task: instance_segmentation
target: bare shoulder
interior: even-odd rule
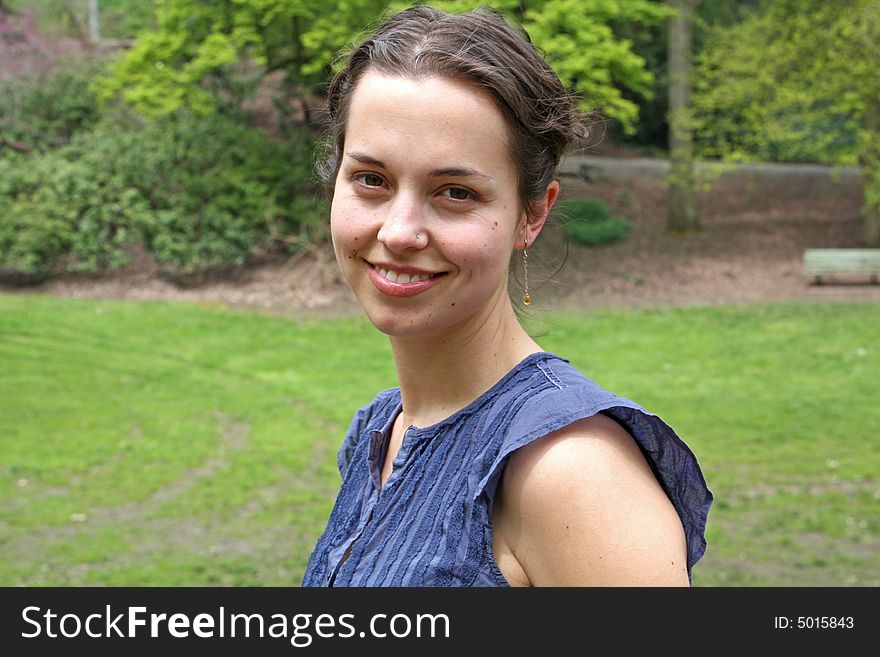
[[[532,484],[542,480],[551,487],[558,477],[582,479],[587,478],[594,482],[598,478],[617,478],[626,474],[633,475],[644,467],[653,479],[652,473],[634,440],[627,430],[611,418],[600,413],[569,425],[514,452],[507,467],[513,477],[528,477]],[[620,468],[627,468],[628,472],[621,472]]]
[[[513,453],[502,477],[498,511],[493,517],[496,528],[532,585],[583,585],[642,586],[687,585],[686,550],[683,528],[676,512],[630,433],[610,417],[599,414],[572,424]]]

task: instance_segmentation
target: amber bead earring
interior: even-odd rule
[[[528,252],[527,254],[528,243],[527,239],[524,239],[523,258],[524,282],[524,291],[522,299],[523,304],[527,306],[531,304],[532,301],[529,293],[528,274]]]

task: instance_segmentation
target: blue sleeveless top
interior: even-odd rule
[[[343,482],[327,525],[309,560],[302,586],[509,586],[494,560],[491,515],[492,502],[505,464],[515,450],[576,421],[603,412],[629,429],[680,517],[687,542],[687,572],[691,582],[691,568],[705,552],[704,530],[712,498],[694,454],[666,423],[633,402],[606,391],[559,357],[545,351],[528,356],[489,390],[466,407],[428,428],[408,428],[385,485],[380,490],[380,473],[393,424],[402,407],[399,387],[384,391],[356,413],[337,456]]]

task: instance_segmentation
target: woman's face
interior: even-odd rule
[[[512,249],[527,236],[531,243],[535,230],[528,235],[522,230],[517,170],[509,155],[507,123],[487,93],[465,83],[440,76],[414,80],[367,71],[360,79],[352,96],[331,211],[331,234],[341,272],[375,326],[391,336],[424,335],[473,323],[475,327],[492,320],[509,302],[507,298],[507,268]]]

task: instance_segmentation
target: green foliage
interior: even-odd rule
[[[216,98],[206,89],[212,78],[223,77],[233,62],[249,56],[267,72],[284,70],[288,83],[306,94],[319,92],[329,77],[333,56],[367,27],[376,23],[387,3],[375,0],[351,0],[335,4],[332,13],[321,0],[260,0],[249,2],[229,2],[225,0],[205,0],[195,5],[187,0],[166,0],[157,6],[157,30],[144,34],[101,86],[103,98],[121,95],[139,111],[156,117],[185,106],[202,113],[216,112]],[[629,128],[637,117],[637,106],[623,93],[649,95],[652,77],[643,58],[633,52],[631,41],[616,36],[612,24],[654,25],[670,15],[663,3],[652,0],[565,0],[522,2],[503,0],[494,5],[521,21],[564,81],[583,97],[583,107],[589,111],[597,107]],[[434,3],[439,8],[454,11],[470,10],[481,3],[454,0]],[[395,2],[392,11],[415,3]]]
[[[572,198],[561,202],[558,211],[564,222],[563,231],[567,239],[572,243],[588,246],[602,246],[627,239],[631,230],[631,224],[624,220],[612,216],[610,211],[606,204],[596,199],[582,198]]]
[[[603,0],[555,0],[536,4],[535,10],[526,10],[523,22],[535,42],[546,51],[549,61],[563,80],[583,97],[583,109],[599,108],[603,115],[618,120],[627,131],[631,130],[638,116],[638,106],[621,90],[647,97],[651,95],[652,73],[646,68],[645,60],[633,51],[631,41],[616,37],[612,26],[615,22],[648,25],[661,22],[669,16],[665,4],[646,0],[610,2]]]
[[[0,85],[0,137],[9,142],[17,142],[22,148],[45,150],[68,144],[75,132],[89,129],[98,119],[100,112],[97,97],[91,87],[91,81],[102,67],[102,63],[81,61],[37,76],[16,78]]]
[[[623,97],[637,104],[638,118],[633,130],[628,131],[616,122],[609,127],[615,141],[657,157],[663,157],[668,147],[667,98],[668,76],[667,68],[668,52],[668,21],[646,23],[630,21],[614,21],[612,25],[615,34],[620,40],[630,42],[632,51],[645,61],[645,66],[652,76],[649,93],[639,95],[623,89]],[[709,31],[736,24],[763,0],[699,0],[695,5],[693,16],[693,52],[700,53]]]
[[[559,208],[559,212],[566,218],[572,221],[579,221],[589,223],[598,223],[607,221],[613,218],[607,205],[598,199],[575,197],[561,202]]]
[[[148,254],[169,270],[187,273],[219,265],[240,265],[256,249],[295,249],[314,239],[326,239],[326,204],[314,198],[312,175],[312,138],[305,129],[289,124],[273,138],[253,126],[241,100],[254,92],[261,80],[260,72],[238,58],[215,34],[199,46],[199,56],[189,64],[195,78],[204,78],[195,90],[194,102],[176,102],[172,95],[161,102],[170,102],[155,120],[147,120],[109,104],[100,105],[93,83],[105,64],[99,60],[68,65],[36,78],[18,77],[0,88],[0,268],[42,278],[60,269],[90,271],[123,266],[134,243],[143,244]],[[167,3],[165,14],[186,25],[216,16],[185,11],[184,4]],[[257,10],[260,3],[249,3],[248,10]]]
[[[143,200],[136,190],[120,187],[109,172],[101,167],[103,163],[91,157],[70,159],[68,152],[60,151],[26,157],[22,156],[0,160],[0,266],[34,277],[45,277],[52,273],[63,259],[67,258],[66,268],[77,271],[92,271],[96,269],[121,266],[127,262],[125,247],[134,236],[132,229],[145,210]]]
[[[787,12],[787,2],[770,2],[766,11],[758,12],[731,28],[714,32],[707,47],[697,59],[694,81],[697,145],[704,156],[737,160],[802,161],[835,164],[855,164],[857,157],[857,133],[859,121],[851,101],[860,83],[846,70],[850,67],[841,55],[842,35],[836,34],[853,16],[842,17],[840,9],[819,1],[813,11]]]
[[[775,0],[733,28],[712,33],[709,45],[697,61],[694,104],[699,122],[700,145],[705,155],[747,160],[811,161],[832,164],[856,164],[861,146],[858,136],[860,118],[871,104],[880,83],[878,41],[880,30],[876,5],[868,0],[859,0],[840,7],[815,0],[793,12],[790,0]]]
[[[182,111],[158,121],[143,123],[121,114],[110,116],[93,130],[79,134],[66,147],[49,152],[0,159],[0,266],[30,275],[47,276],[60,266],[84,272],[125,265],[128,247],[135,241],[143,244],[156,261],[175,271],[190,272],[223,264],[242,264],[254,249],[298,232],[300,202],[294,200],[304,192],[304,176],[311,154],[270,140],[263,133],[225,116],[200,117]]]
[[[0,266],[31,276],[44,275],[70,247],[70,223],[62,216],[61,207],[45,202],[46,192],[41,193],[42,198],[33,198],[44,183],[45,172],[54,173],[52,169],[63,165],[63,161],[41,163],[40,167],[31,166],[27,167],[17,166],[19,162],[12,159],[0,159]]]
[[[865,241],[880,240],[880,174],[876,173],[880,162],[880,95],[880,5],[874,0],[855,0],[845,3],[829,3],[820,1],[768,0],[763,8],[729,30],[716,30],[696,64],[694,101],[698,147],[704,156],[741,160],[809,161],[837,165],[862,164],[865,195]]]
[[[671,13],[664,3],[651,0],[622,1],[586,0],[563,0],[528,2],[507,1],[492,4],[517,19],[525,28],[564,82],[582,97],[581,107],[587,112],[597,108],[605,117],[616,119],[627,134],[632,133],[639,114],[638,101],[653,98],[654,76],[645,57],[634,49],[633,33],[661,26]],[[464,0],[435,3],[440,7],[456,10],[472,9],[481,3]]]
[[[115,161],[126,184],[135,187],[146,202],[148,210],[137,224],[138,233],[157,261],[179,271],[190,272],[222,264],[243,264],[249,253],[266,239],[272,226],[281,223],[287,230],[295,220],[286,209],[299,181],[291,176],[296,168],[286,166],[294,157],[259,131],[221,115],[202,117],[184,111],[146,124],[137,132],[110,127],[96,139],[106,139],[109,159]],[[94,147],[90,139],[81,144],[84,155]]]
[[[206,0],[196,3],[185,0],[165,0],[156,7],[157,28],[141,35],[136,46],[124,56],[114,71],[100,85],[102,97],[107,99],[120,95],[138,111],[150,116],[163,116],[184,107],[205,115],[217,111],[219,98],[208,89],[244,59],[256,62],[265,74],[283,70],[288,85],[302,94],[316,93],[327,77],[334,53],[342,47],[385,7],[385,3],[375,0],[353,0],[335,5],[330,12],[326,3],[318,0],[256,0],[250,1]]]
[[[635,96],[651,97],[653,77],[644,58],[634,51],[632,41],[621,34],[620,26],[628,26],[630,30],[660,24],[671,14],[664,3],[651,0],[543,0],[527,2],[504,0],[491,5],[517,19],[528,32],[533,42],[544,51],[549,62],[565,84],[582,96],[581,107],[586,111],[597,109],[606,117],[615,119],[630,133],[639,115]],[[485,4],[468,0],[451,0],[433,5],[450,11],[466,11]]]

